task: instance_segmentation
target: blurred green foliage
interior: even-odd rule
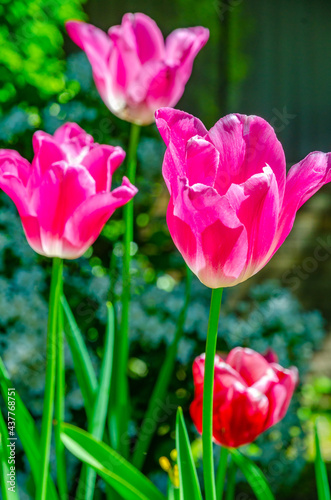
[[[21,103],[28,106],[33,104],[37,96],[41,99],[47,99],[65,89],[65,82],[64,73],[65,67],[63,45],[64,22],[70,18],[84,19],[82,8],[83,0],[2,0],[0,7],[0,79],[1,83],[0,98],[0,109],[2,113],[14,104]]]

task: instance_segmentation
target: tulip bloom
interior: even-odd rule
[[[41,131],[36,132],[33,137],[34,158],[31,165],[14,150],[0,150],[0,187],[14,202],[18,210],[27,239],[31,247],[38,253],[45,256],[72,259],[80,257],[98,237],[104,225],[116,209],[129,201],[138,191],[124,176],[121,186],[111,191],[112,174],[122,162],[125,157],[125,153],[122,148],[94,143],[93,137],[88,134],[74,123],[66,123],[57,130],[53,136]]]
[[[70,21],[66,23],[66,28],[70,37],[86,54],[92,67],[94,80],[101,97],[109,109],[121,119],[141,125],[146,125],[154,122],[154,112],[162,106],[172,106],[176,105],[183,93],[186,84],[191,74],[194,60],[197,54],[206,43],[209,37],[209,31],[202,27],[178,29],[171,33],[165,41],[159,28],[152,19],[141,13],[132,14],[128,13],[123,16],[121,25],[114,26],[109,29],[108,35],[93,25],[77,21]]]
[[[298,373],[296,368],[285,369],[275,362],[268,362],[265,357],[250,349],[238,347],[232,350],[228,355],[225,362],[220,356],[215,355],[215,365],[213,411],[213,437],[216,443],[228,447],[238,447],[253,442],[259,435],[278,422],[285,416],[298,380]],[[190,408],[191,417],[198,431],[202,434],[202,410],[205,355],[203,354],[195,359],[193,366],[193,372],[195,391],[195,396]]]
[[[167,218],[168,227],[175,244],[189,267],[206,286],[213,288],[232,286],[246,280],[264,267],[285,240],[292,228],[297,210],[325,184],[331,181],[331,153],[314,152],[292,167],[286,178],[286,165],[284,151],[271,126],[260,117],[231,114],[221,119],[208,131],[198,119],[182,111],[165,108],[156,111],[156,124],[167,147],[163,163],[163,175],[170,194]]]

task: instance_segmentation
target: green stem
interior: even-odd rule
[[[228,475],[227,486],[226,496],[226,500],[234,500],[235,496],[235,487],[236,471],[237,467],[234,461],[231,458]]]
[[[149,445],[157,426],[160,406],[164,401],[166,395],[176,359],[178,344],[183,334],[187,311],[189,304],[192,279],[192,272],[187,268],[186,277],[185,301],[178,320],[174,339],[167,352],[166,357],[159,374],[149,402],[148,408],[144,417],[136,447],[134,452],[132,464],[137,468],[141,469],[144,463]]]
[[[220,457],[217,474],[216,479],[216,496],[217,500],[222,500],[223,496],[225,480],[227,465],[229,452],[228,452],[227,448],[223,447],[220,447]]]
[[[205,369],[204,379],[203,402],[202,431],[203,457],[203,468],[206,498],[209,500],[216,500],[215,478],[214,467],[212,433],[213,415],[213,400],[214,378],[214,365],[216,349],[219,317],[223,290],[224,289],[220,288],[212,290],[212,293],[206,346]]]
[[[65,447],[61,440],[60,433],[61,423],[64,422],[65,404],[65,371],[64,348],[64,327],[63,308],[59,305],[58,312],[57,341],[57,351],[56,360],[57,368],[55,403],[55,420],[56,424],[55,429],[56,466],[57,468],[57,482],[61,500],[66,500],[68,497],[68,493],[66,472]],[[63,291],[61,285],[61,296]]]
[[[55,387],[56,375],[56,359],[57,327],[57,323],[62,284],[63,261],[59,258],[54,258],[53,263],[51,287],[49,305],[49,311],[46,354],[47,355],[46,366],[46,374],[43,415],[42,421],[41,442],[41,459],[40,480],[37,491],[36,500],[47,500],[47,481],[49,470],[50,453],[52,429],[52,422],[54,406]]]
[[[122,281],[123,285],[122,298],[121,332],[120,333],[118,347],[118,381],[116,395],[117,402],[116,406],[117,418],[117,432],[118,450],[123,456],[127,458],[129,449],[127,437],[128,421],[129,417],[128,410],[128,391],[127,370],[129,351],[129,319],[130,309],[131,287],[130,265],[131,261],[131,244],[133,240],[133,226],[134,212],[133,199],[124,206],[124,220],[125,224],[123,266],[123,276]],[[128,165],[127,176],[132,184],[135,182],[137,159],[137,149],[139,140],[140,126],[132,124],[131,129],[128,153]]]

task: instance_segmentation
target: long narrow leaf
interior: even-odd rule
[[[94,406],[91,423],[89,427],[89,432],[97,439],[101,441],[104,433],[108,409],[110,387],[113,361],[114,341],[114,310],[111,303],[107,303],[108,314],[108,318],[105,345],[98,389]],[[85,500],[93,500],[96,477],[96,471],[92,468],[88,467],[86,473],[86,487]]]
[[[61,300],[64,313],[66,320],[64,326],[65,335],[70,349],[74,365],[76,376],[83,396],[86,413],[90,419],[94,405],[96,393],[98,385],[97,378],[92,364],[91,359],[79,328],[75,320],[74,316],[64,295],[62,295]]]
[[[15,398],[16,426],[17,433],[20,438],[21,442],[30,465],[35,484],[36,486],[40,478],[40,438],[33,419],[16,391]],[[8,402],[8,391],[13,385],[10,380],[6,369],[1,358],[0,359],[0,387],[2,395],[6,405]],[[58,498],[54,484],[49,475],[48,484],[48,495],[51,500],[57,500]]]
[[[202,498],[199,483],[191,449],[188,435],[183,415],[182,409],[178,407],[176,421],[176,445],[178,456],[179,479],[180,493],[180,500],[202,500]]]
[[[328,480],[327,471],[325,464],[323,460],[320,445],[317,424],[316,422],[315,427],[315,441],[316,451],[315,466],[316,480],[318,496],[318,500],[330,500],[330,488]]]
[[[180,493],[179,488],[176,488],[171,481],[169,477],[168,487],[167,498],[167,500],[180,500]]]
[[[275,500],[273,494],[263,473],[252,461],[237,450],[233,449],[229,449],[233,460],[240,469],[245,476],[247,480],[258,500]]]
[[[107,445],[97,440],[90,434],[74,426],[65,423],[62,427],[62,432],[61,437],[65,445],[72,454],[95,469],[100,476],[109,484],[122,496],[124,500],[165,500],[165,498],[153,484],[141,473],[122,457]]]
[[[9,444],[16,443],[13,441],[9,441],[9,437],[7,427],[0,410],[0,452],[1,484],[1,488],[2,496],[3,500],[19,500],[19,496],[17,491],[16,476],[15,464],[15,460],[8,452],[9,449],[7,445]],[[10,484],[11,477],[9,473],[14,470],[14,475],[12,481],[15,484]],[[9,468],[14,467],[14,469]]]

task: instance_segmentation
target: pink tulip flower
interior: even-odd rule
[[[128,13],[123,16],[121,25],[114,26],[109,29],[108,35],[95,26],[80,21],[70,21],[66,23],[66,28],[70,37],[86,54],[92,67],[94,80],[101,97],[109,109],[121,119],[141,125],[146,125],[154,122],[154,112],[162,106],[172,106],[176,105],[183,93],[186,84],[191,74],[194,59],[209,38],[209,31],[202,27],[178,29],[171,33],[165,41],[160,30],[155,22],[147,16],[141,13],[132,14]]]
[[[163,175],[170,194],[170,201],[167,213],[167,223],[174,242],[189,267],[206,286],[213,288],[232,286],[246,280],[264,267],[285,240],[292,228],[297,210],[325,184],[331,181],[331,153],[314,152],[292,167],[286,178],[286,165],[284,151],[271,126],[260,117],[231,114],[221,119],[208,131],[198,119],[182,111],[165,108],[156,111],[156,124],[167,147],[163,163]]]
[[[73,259],[80,257],[98,237],[104,225],[116,209],[129,201],[138,191],[124,176],[121,186],[111,191],[112,174],[119,166],[125,157],[125,153],[122,148],[94,143],[92,136],[86,133],[76,123],[66,123],[57,130],[53,136],[41,131],[36,132],[33,137],[34,158],[31,164],[14,150],[0,150],[0,187],[13,201],[17,207],[28,242],[37,253],[50,257]]]
[[[215,355],[215,365],[213,411],[213,438],[216,443],[228,447],[238,447],[252,442],[262,433],[277,423],[285,416],[298,380],[298,372],[296,368],[285,369],[275,362],[270,363],[260,354],[250,349],[238,347],[232,350],[228,355],[225,362],[220,356]],[[191,417],[198,431],[202,434],[202,411],[205,356],[204,354],[195,359],[193,366],[193,372],[195,391],[195,396],[190,408]]]

